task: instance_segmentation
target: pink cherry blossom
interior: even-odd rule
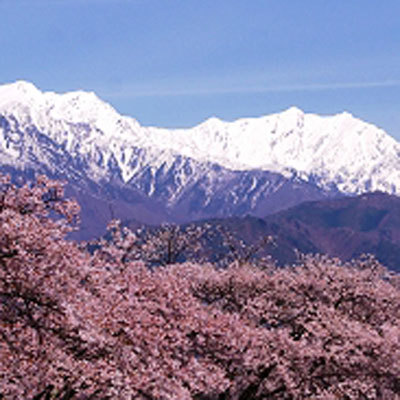
[[[116,220],[109,227],[113,239],[98,241],[95,252],[89,253],[84,245],[66,239],[78,221],[79,206],[72,200],[65,199],[62,185],[41,176],[33,184],[17,187],[6,176],[0,176],[0,398],[37,400],[60,399],[218,400],[301,399],[400,399],[400,288],[398,276],[391,273],[370,256],[347,264],[320,256],[304,257],[297,266],[277,268],[272,264],[251,265],[241,256],[225,269],[198,262],[175,263],[181,250],[198,252],[203,232],[194,227],[186,231],[166,226],[150,235],[129,232]]]

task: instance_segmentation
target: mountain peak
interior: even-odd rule
[[[295,106],[292,106],[282,112],[281,114],[289,114],[304,115],[304,112],[299,108]]]
[[[6,85],[5,86],[11,89],[25,93],[30,93],[34,92],[35,93],[39,92],[39,90],[33,83],[23,80],[17,80],[16,82]]]
[[[0,105],[7,104],[12,102],[29,101],[31,102],[38,99],[43,93],[33,84],[29,82],[23,80],[19,80],[13,83],[2,85],[0,85]]]
[[[23,126],[34,126],[46,135],[63,143],[67,140],[69,148],[80,149],[104,160],[106,153],[116,159],[125,182],[136,172],[134,153],[138,148],[148,153],[154,165],[160,165],[159,154],[165,154],[169,162],[177,155],[201,162],[210,162],[235,171],[263,170],[272,172],[293,171],[300,177],[324,187],[335,185],[344,193],[360,193],[373,190],[380,190],[391,193],[400,193],[400,144],[380,129],[356,118],[347,112],[331,116],[322,116],[306,113],[294,106],[275,114],[258,118],[244,118],[231,122],[226,122],[214,117],[192,128],[184,129],[164,129],[153,127],[142,127],[135,119],[122,116],[110,105],[100,99],[92,92],[78,91],[61,94],[40,91],[33,85],[24,81],[0,87],[0,111],[6,115],[13,114]]]
[[[58,121],[64,121],[70,123],[83,123],[92,124],[102,130],[116,131],[114,125],[116,121],[122,118],[111,105],[103,101],[92,91],[88,92],[83,90],[74,91],[63,93],[47,92],[43,92],[30,82],[21,80],[10,84],[0,85],[0,111],[17,115],[27,120],[41,121],[41,125],[48,128],[48,124],[53,120]],[[136,122],[132,118],[132,123]]]

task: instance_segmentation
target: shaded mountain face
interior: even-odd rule
[[[206,221],[213,226],[221,225],[227,230],[238,235],[249,244],[255,244],[261,237],[269,235],[273,236],[276,246],[268,246],[267,251],[260,255],[270,254],[280,265],[296,263],[298,256],[297,252],[303,253],[324,254],[347,261],[368,253],[372,254],[384,265],[393,270],[400,272],[400,197],[377,192],[353,197],[304,203],[262,219],[249,216],[242,218],[231,218],[220,220]]]
[[[154,224],[165,222],[183,222],[211,217],[242,216],[248,214],[261,217],[303,202],[375,190],[398,194],[400,190],[400,145],[383,131],[346,113],[330,117],[305,114],[295,107],[275,115],[227,122],[212,118],[193,128],[171,130],[142,126],[132,118],[122,116],[92,93],[78,91],[61,95],[49,92],[42,92],[28,82],[18,82],[13,84],[0,86],[0,167],[17,175],[31,175],[36,172],[67,181],[69,191],[75,195],[82,206],[82,228],[79,236],[86,239],[103,233],[105,224],[111,216]]]
[[[393,269],[400,271],[400,199],[396,196],[392,196],[382,193],[371,193],[352,198],[346,198],[333,201],[327,201],[307,203],[278,214],[270,218],[266,218],[266,222],[275,228],[280,237],[292,238],[289,244],[293,245],[297,244],[300,251],[305,250],[327,254],[331,256],[336,256],[344,260],[349,260],[357,257],[364,253],[374,254],[383,264]]]
[[[306,200],[325,198],[338,195],[337,189],[323,189],[314,184],[295,177],[289,178],[277,173],[259,170],[247,171],[233,171],[215,164],[203,163],[177,155],[170,165],[163,163],[156,169],[150,164],[143,163],[134,177],[127,183],[123,181],[117,162],[111,157],[105,169],[96,160],[84,154],[71,154],[61,145],[34,127],[22,127],[16,120],[11,127],[7,119],[0,116],[0,121],[3,125],[3,154],[0,149],[1,171],[21,180],[33,179],[36,174],[44,174],[51,178],[68,182],[65,194],[77,199],[81,207],[81,229],[73,236],[78,239],[89,239],[103,234],[110,218],[133,219],[146,224],[159,224],[163,222],[183,223],[188,221],[213,217],[221,217],[250,214],[261,216],[280,210]],[[136,149],[139,160],[146,150]],[[12,150],[14,158],[9,157]],[[96,175],[98,171],[105,174]]]

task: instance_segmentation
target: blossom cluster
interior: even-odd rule
[[[260,268],[245,262],[234,262],[226,268],[192,262],[176,264],[177,254],[202,234],[194,229],[185,236],[169,228],[159,233],[157,243],[150,243],[154,236],[140,236],[123,229],[117,221],[110,225],[113,240],[100,242],[94,252],[66,238],[76,220],[79,208],[75,202],[64,198],[62,186],[41,176],[34,184],[17,187],[5,177],[1,177],[0,188],[0,399],[72,399],[206,400],[309,399],[400,399],[400,288],[398,276],[392,274],[372,258],[367,257],[348,264],[322,257],[304,257],[297,266],[278,268],[271,263]],[[161,243],[167,243],[167,259],[161,249]],[[144,262],[139,260],[141,251],[150,257]],[[149,269],[149,259],[159,267]]]

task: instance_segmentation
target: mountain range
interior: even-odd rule
[[[294,107],[279,113],[258,118],[243,118],[229,123],[213,117],[190,129],[168,129],[141,126],[137,120],[120,114],[110,105],[102,101],[93,93],[79,91],[62,94],[41,91],[29,82],[20,81],[0,86],[0,163],[2,170],[16,177],[28,178],[37,173],[44,173],[50,177],[67,181],[67,193],[77,198],[82,207],[82,227],[77,236],[82,240],[101,235],[109,218],[133,219],[143,223],[157,224],[165,221],[181,223],[208,218],[252,215],[256,217],[264,217],[306,201],[351,196],[373,191],[379,191],[396,195],[400,194],[400,144],[382,130],[347,113],[330,116],[307,114]]]
[[[384,265],[393,270],[400,272],[400,197],[380,192],[374,192],[352,197],[306,202],[263,218],[259,218],[252,216],[215,219],[197,222],[212,231],[218,227],[250,245],[255,245],[260,242],[260,238],[271,236],[274,244],[268,244],[262,247],[256,256],[264,256],[268,255],[280,265],[296,264],[300,254],[323,254],[346,261],[358,258],[364,254],[372,254]],[[214,244],[210,243],[206,253],[212,254],[210,250]],[[218,252],[218,248],[214,248],[214,252]]]

